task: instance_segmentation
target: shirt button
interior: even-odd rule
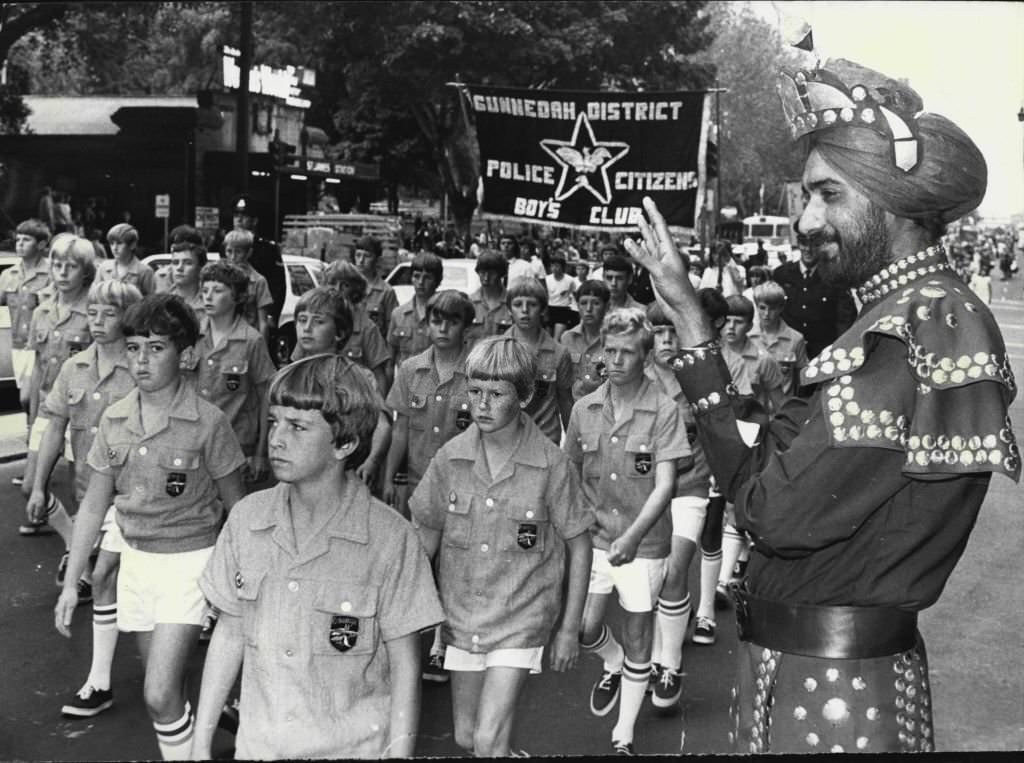
[[[474,634],[471,639],[472,643],[477,644],[480,640],[479,636]]]
[[[56,337],[60,337],[61,333],[59,330],[54,330],[53,334],[55,338]]]
[[[616,436],[612,436],[609,440],[613,443],[617,443],[619,440],[620,439]]]
[[[619,514],[619,510],[617,509],[612,509],[611,512],[613,515],[617,515]]]
[[[481,545],[481,551],[486,553],[489,549],[488,543],[487,545],[486,543]]]
[[[440,432],[440,431],[439,427],[435,426],[434,426],[432,430],[435,434]]]
[[[141,446],[138,450],[139,454],[145,456],[148,452],[148,448],[145,446]]]
[[[182,459],[180,458],[176,458],[172,461],[175,466],[180,466],[182,463]]]
[[[448,509],[449,512],[454,512],[455,510],[455,504],[449,504]]]
[[[292,657],[294,654],[293,650],[289,649],[285,651],[285,656],[290,657]]]
[[[201,388],[199,393],[205,396],[209,394],[207,389],[205,388]]]
[[[289,581],[288,586],[289,591],[293,592],[297,592],[299,588],[299,585],[297,581],[291,580],[293,581]]]
[[[93,400],[97,400],[101,399],[101,394],[98,392],[94,392],[92,396]]]
[[[214,365],[214,361],[212,358],[207,361],[209,366],[213,366]]]
[[[97,426],[93,426],[90,428],[90,432],[94,434],[98,432],[98,428]]]
[[[534,512],[532,511],[527,511],[526,514],[526,518],[533,518],[534,514]]]
[[[493,498],[487,498],[485,501],[485,505],[490,508],[494,506],[494,502]]]
[[[437,402],[441,402],[443,399],[441,395],[437,395],[436,397],[435,395],[435,399]]]
[[[615,473],[611,473],[609,476],[612,481],[616,481],[617,479],[617,474]]]
[[[347,613],[352,610],[352,604],[348,601],[342,602],[340,607],[341,611]]]

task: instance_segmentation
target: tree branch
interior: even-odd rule
[[[35,6],[10,19],[5,19],[3,25],[0,29],[0,61],[5,60],[11,47],[25,34],[30,31],[62,17],[71,8],[69,3],[42,3]]]

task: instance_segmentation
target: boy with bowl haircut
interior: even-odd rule
[[[795,395],[800,372],[809,362],[805,340],[802,334],[789,326],[781,317],[787,298],[786,292],[780,284],[770,280],[753,287],[753,299],[757,312],[758,319],[748,334],[750,340],[763,346],[777,362],[783,375],[782,392],[785,397]]]
[[[365,301],[368,285],[368,281],[356,266],[344,260],[336,260],[329,265],[324,272],[323,279],[324,284],[338,288],[349,304],[353,320],[352,331],[341,352],[352,361],[365,367],[372,372],[379,390],[383,395],[388,383],[391,354],[375,322],[368,314]]]
[[[574,402],[597,389],[605,380],[605,367],[601,335],[601,328],[610,300],[610,292],[603,281],[591,280],[582,283],[577,291],[576,296],[580,320],[579,324],[565,331],[558,341],[568,349],[573,366],[574,378],[572,393]]]
[[[528,674],[541,671],[544,648],[553,635],[550,666],[557,671],[573,668],[578,655],[578,636],[590,563],[589,530],[595,520],[582,504],[576,475],[564,453],[551,443],[525,412],[536,376],[531,352],[513,337],[485,337],[470,351],[466,364],[473,425],[439,449],[410,501],[413,518],[429,556],[439,555],[438,581],[446,616],[443,628],[446,645],[445,668],[451,671],[455,743],[479,756],[508,756],[516,703]],[[562,618],[562,578],[568,568]]]
[[[225,260],[241,268],[246,275],[249,281],[243,313],[247,322],[257,330],[269,347],[270,313],[274,306],[274,302],[267,280],[250,263],[255,239],[252,231],[236,229],[229,232],[224,238],[223,247]]]
[[[618,754],[634,754],[634,727],[651,673],[652,615],[662,583],[671,546],[672,526],[666,511],[673,493],[678,460],[691,454],[677,404],[644,374],[645,358],[653,343],[652,328],[641,309],[627,308],[610,311],[601,328],[609,381],[575,403],[563,447],[581,475],[583,499],[596,512],[597,526],[592,530],[593,560],[580,644],[603,659],[603,672],[591,691],[590,708],[593,715],[605,716],[620,702],[618,721],[612,731],[612,748]],[[616,591],[625,615],[621,646],[603,620],[612,591]]]
[[[336,354],[342,357],[341,350],[347,343],[353,326],[352,312],[349,303],[338,289],[332,286],[320,286],[305,292],[296,304],[295,317],[297,336],[296,350],[301,352],[301,357],[324,353]],[[379,469],[386,457],[392,433],[392,412],[384,401],[373,374],[362,365],[353,364],[359,374],[365,378],[376,393],[376,403],[378,407],[378,423],[374,430],[370,452],[356,468],[356,475],[372,485]]]
[[[124,541],[118,578],[118,629],[137,632],[145,671],[144,696],[163,759],[185,759],[190,755],[193,723],[185,688],[188,657],[198,640],[206,604],[197,580],[211,554],[225,514],[243,494],[242,475],[245,459],[225,414],[199,396],[193,383],[183,377],[182,367],[198,338],[198,324],[190,308],[179,297],[157,293],[127,308],[123,323],[129,367],[137,387],[103,412],[87,461],[93,472],[76,520],[66,580],[55,610],[55,628],[67,638],[78,598],[74,583],[84,570],[107,508],[113,502]]]
[[[739,294],[726,297],[728,311],[721,333],[723,355],[735,385],[741,395],[753,395],[768,410],[779,410],[784,399],[782,391],[783,376],[778,364],[769,352],[761,345],[752,341],[748,335],[754,323],[754,306],[749,300]]]
[[[28,413],[29,388],[35,352],[29,347],[30,327],[33,312],[45,295],[45,291],[50,284],[50,268],[46,250],[51,234],[49,227],[38,219],[30,218],[19,223],[15,232],[15,250],[21,260],[0,274],[0,305],[6,305],[9,309],[11,333],[11,362],[15,383],[18,388],[23,410]]]
[[[366,279],[367,285],[364,301],[367,315],[377,327],[382,338],[387,336],[391,314],[398,305],[397,297],[392,287],[382,278],[378,268],[379,261],[382,254],[382,246],[380,241],[372,235],[366,235],[356,241],[353,250],[352,261]]]
[[[396,307],[390,316],[387,343],[391,351],[394,369],[398,367],[404,360],[425,350],[430,346],[427,304],[438,288],[443,278],[443,262],[436,254],[421,252],[413,258],[410,266],[414,297],[407,303]]]
[[[534,357],[536,374],[534,392],[525,410],[549,438],[556,444],[560,443],[563,427],[567,426],[573,403],[572,394],[573,374],[572,361],[565,347],[556,343],[544,328],[544,317],[547,305],[547,288],[535,278],[528,276],[513,281],[507,292],[508,305],[514,324],[504,335],[518,340],[524,344]]]
[[[189,226],[179,226],[171,232],[171,263],[159,269],[156,274],[156,291],[179,295],[200,317],[203,313],[203,298],[200,286],[200,275],[203,268],[207,263],[207,251],[201,236],[197,230]]]
[[[141,262],[135,254],[139,238],[138,231],[129,223],[119,223],[110,228],[107,234],[107,240],[114,258],[99,260],[96,271],[96,281],[117,280],[134,285],[144,296],[156,292],[155,275],[153,269]]]
[[[45,513],[49,494],[48,485],[53,469],[65,446],[65,431],[70,428],[71,449],[74,460],[74,494],[79,506],[84,498],[91,471],[86,459],[103,413],[108,406],[124,397],[135,385],[129,370],[122,327],[124,311],[143,297],[134,285],[118,280],[93,283],[89,290],[87,313],[93,344],[65,361],[40,411],[50,421],[40,445],[32,490],[26,509],[30,520],[39,520]],[[61,710],[63,715],[73,717],[93,717],[112,706],[111,669],[118,636],[116,582],[122,542],[115,518],[116,511],[112,505],[107,510],[101,529],[103,535],[91,577],[93,604],[93,642],[91,667],[85,683]],[[58,572],[58,585],[62,587],[69,554],[65,551]],[[72,524],[67,520],[62,532],[69,547],[72,536]],[[84,586],[79,584],[80,599]]]
[[[243,269],[230,263],[218,261],[205,265],[200,275],[204,311],[200,320],[201,336],[195,347],[197,388],[201,396],[222,410],[230,422],[248,463],[248,480],[258,482],[267,477],[266,450],[267,417],[266,389],[276,370],[262,336],[241,317],[249,281]]]
[[[418,632],[444,619],[427,561],[410,524],[370,495],[364,484],[351,473],[367,453],[378,414],[377,394],[356,365],[337,355],[317,354],[280,369],[270,386],[270,462],[279,485],[245,497],[228,519],[200,582],[205,595],[222,613],[208,649],[201,687],[193,758],[211,759],[211,742],[224,703],[241,668],[242,679],[236,753],[239,758],[289,759],[411,756],[414,752],[419,716]]]
[[[507,301],[506,285],[509,266],[508,260],[500,253],[488,250],[483,252],[477,260],[475,268],[480,280],[481,287],[469,297],[473,305],[475,314],[472,325],[466,329],[466,344],[471,346],[484,337],[502,334],[512,326],[512,320]]]
[[[697,437],[696,423],[687,400],[680,387],[671,363],[680,348],[674,328],[658,303],[648,306],[647,315],[654,331],[654,343],[645,372],[679,407],[681,420],[686,430],[692,456],[678,460],[676,480],[670,506],[672,529],[671,547],[664,582],[659,593],[655,615],[651,679],[653,683],[652,703],[656,708],[671,709],[677,704],[682,693],[682,649],[692,608],[689,592],[688,571],[700,538],[706,514],[711,480],[710,466]]]

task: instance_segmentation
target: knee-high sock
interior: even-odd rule
[[[73,533],[73,520],[68,514],[62,502],[55,495],[51,493],[47,509],[47,521],[54,528],[64,541],[66,549],[69,549]]]
[[[190,704],[186,701],[184,715],[177,720],[167,723],[153,723],[162,758],[166,760],[191,760],[192,744],[194,725]]]
[[[682,600],[673,602],[659,598],[655,619],[655,649],[652,653],[652,661],[661,665],[678,671],[681,667],[681,656],[683,643],[691,612],[690,596],[687,594]]]
[[[697,616],[715,620],[714,596],[722,564],[722,551],[720,549],[714,552],[702,551],[700,570],[700,599]]]
[[[117,603],[106,605],[93,605],[93,637],[92,660],[87,682],[95,688],[106,690],[110,688],[111,676],[111,668],[119,633],[117,627]]]
[[[642,705],[650,673],[651,662],[635,663],[626,658],[623,665],[618,721],[612,731],[612,740],[628,743],[633,742],[635,723]]]
[[[430,654],[434,655],[439,654],[443,655],[445,651],[445,646],[442,639],[442,635],[441,626],[439,625],[434,628],[434,638],[430,650]]]
[[[624,650],[611,633],[610,629],[605,624],[597,641],[593,644],[580,644],[583,648],[596,654],[603,659],[604,670],[615,673],[623,670],[624,658]]]
[[[732,580],[734,568],[747,544],[746,537],[731,524],[725,526],[723,533],[722,552],[722,563],[718,578],[723,583],[728,583]]]

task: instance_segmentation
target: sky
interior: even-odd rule
[[[1016,116],[1024,104],[1024,3],[987,1],[959,2],[916,1],[852,2],[826,0],[781,2],[775,3],[755,0],[749,4],[771,23],[780,21],[776,8],[791,17],[801,17],[811,25],[816,51],[823,56],[849,59],[895,78],[906,78],[924,101],[925,110],[944,115],[961,127],[978,144],[988,164],[988,190],[980,208],[983,217],[1002,217],[1024,212],[1024,125]]]

